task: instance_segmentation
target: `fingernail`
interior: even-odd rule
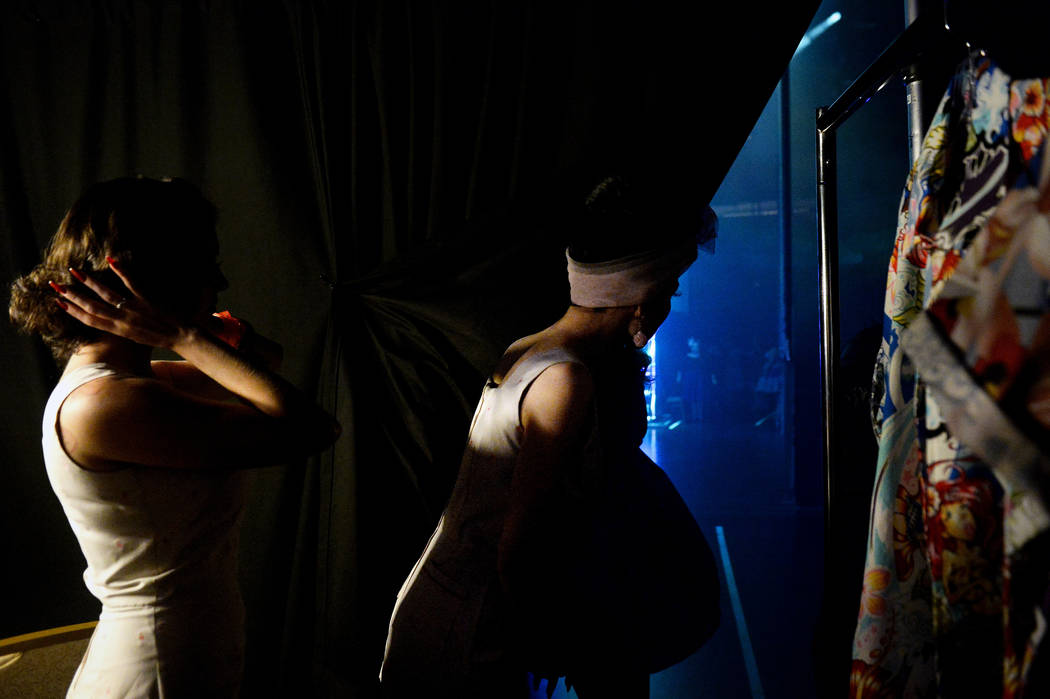
[[[110,256],[107,255],[105,258],[107,262],[110,266],[113,266],[117,264],[116,260]]]
[[[55,291],[60,294],[65,294],[66,290],[64,286],[53,281],[49,281],[48,283],[51,287]]]
[[[79,281],[84,282],[86,281],[84,275],[74,268],[70,266],[69,270],[70,274]]]
[[[54,298],[54,301],[64,310],[68,310],[68,304],[65,302],[60,298]]]

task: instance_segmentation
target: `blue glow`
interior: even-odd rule
[[[785,427],[791,421],[783,389],[788,346],[783,293],[784,265],[781,192],[777,156],[781,148],[778,103],[772,99],[711,203],[719,219],[718,245],[714,254],[704,251],[680,279],[679,295],[672,299],[671,311],[655,337],[644,349],[651,358],[646,395],[648,430],[642,449],[667,472],[697,510],[748,508],[758,503],[779,504],[792,494],[792,468]]]
[[[656,366],[657,365],[656,354],[656,342],[655,337],[649,340],[643,349],[650,359],[650,363],[646,370],[646,377],[647,381],[645,390],[647,418],[650,423],[657,418],[656,409],[656,378],[658,374]]]
[[[751,692],[752,699],[764,699],[765,696],[758,669],[743,608],[727,546],[723,526],[717,526],[716,531],[721,559],[732,606],[735,624],[743,655]]]
[[[823,21],[808,31],[801,40],[796,50],[796,55],[807,47],[818,37],[842,19],[841,12],[836,11]]]

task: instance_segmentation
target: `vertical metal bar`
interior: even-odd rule
[[[835,479],[834,466],[837,449],[837,437],[835,403],[835,378],[839,361],[838,284],[838,264],[836,140],[834,128],[823,129],[817,128],[817,184],[819,267],[818,273],[820,310],[820,370],[823,393],[822,409],[824,429],[823,442],[825,502],[825,534],[830,536]],[[822,107],[817,110],[818,123],[826,109]]]
[[[904,80],[907,92],[908,122],[909,138],[909,166],[913,165],[921,148],[923,137],[922,83],[921,76],[917,63],[911,63],[904,75]],[[919,0],[905,0],[906,26],[909,26],[918,19],[920,13],[919,6]]]
[[[792,220],[791,149],[789,70],[783,75],[779,88],[781,159],[779,176],[780,198],[780,236],[781,240],[780,283],[780,317],[779,338],[786,350],[790,349],[791,325],[791,242]]]
[[[907,90],[908,123],[909,135],[909,166],[913,165],[918,155],[922,145],[923,135],[922,91],[921,81],[913,68],[904,76]]]
[[[795,489],[797,480],[795,452],[793,447],[795,435],[793,413],[788,413],[794,408],[792,333],[792,232],[791,127],[789,66],[782,77],[780,85],[780,126],[781,148],[780,187],[780,233],[781,241],[780,256],[780,324],[778,344],[785,354],[780,358],[784,363],[784,383],[778,398],[778,409],[780,413],[780,429],[788,461],[787,467],[786,494],[793,502],[797,502]]]

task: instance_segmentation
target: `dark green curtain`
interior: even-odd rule
[[[219,302],[286,346],[285,374],[339,416],[345,433],[333,449],[313,460],[257,471],[243,532],[242,566],[250,642],[245,696],[373,696],[393,597],[439,516],[455,475],[469,420],[486,373],[509,341],[558,317],[567,303],[563,249],[565,212],[607,171],[631,172],[660,183],[669,205],[698,211],[711,199],[779,79],[818,2],[769,7],[641,2],[409,1],[14,1],[0,9],[0,268],[9,280],[31,267],[68,206],[90,182],[134,173],[183,176],[199,184],[220,209],[221,254],[231,287]],[[59,371],[39,342],[1,328],[0,515],[7,541],[0,636],[93,619],[98,608],[79,580],[83,561],[44,473],[39,448],[41,410]]]

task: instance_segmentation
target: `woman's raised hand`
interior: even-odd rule
[[[71,267],[69,271],[83,286],[76,285],[67,287],[51,282],[51,286],[61,296],[56,300],[66,312],[87,326],[148,346],[171,349],[182,335],[189,330],[172,317],[158,310],[136,290],[135,285],[116,260],[106,257],[110,267],[124,285],[123,293],[112,289],[93,278],[90,273],[85,273]],[[83,287],[92,292],[87,294]]]

